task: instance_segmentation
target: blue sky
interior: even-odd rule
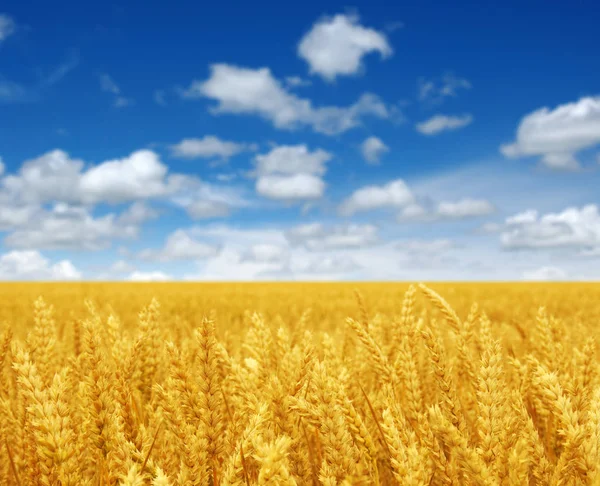
[[[8,0],[0,10],[0,232],[0,279],[185,280],[441,280],[599,279],[600,257],[600,108],[597,21],[600,9],[594,2],[505,2],[498,6],[480,2],[340,3],[231,2],[227,3],[170,2],[162,5],[134,2],[91,4]]]

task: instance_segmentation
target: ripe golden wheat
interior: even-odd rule
[[[596,342],[600,312],[598,286],[439,285],[439,293],[428,286],[364,285],[354,295],[351,286],[330,284],[195,286],[100,286],[94,287],[17,287],[3,294],[0,323],[0,485],[151,485],[155,486],[296,485],[600,485],[600,382]],[[49,294],[36,300],[28,313],[31,291]]]

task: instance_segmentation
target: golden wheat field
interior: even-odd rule
[[[0,304],[0,484],[5,485],[314,485],[561,485],[600,484],[600,385],[597,346],[600,318],[600,284],[298,284],[97,284],[2,284]]]

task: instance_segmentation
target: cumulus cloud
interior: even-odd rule
[[[488,200],[482,200],[465,198],[455,202],[440,202],[437,209],[437,215],[442,218],[459,219],[482,216],[490,214],[495,211],[494,207]]]
[[[262,176],[257,180],[256,187],[257,193],[265,197],[273,199],[291,202],[315,199],[319,199],[323,196],[325,189],[325,183],[320,177],[310,174],[296,174],[291,176],[273,175]]]
[[[501,234],[501,244],[506,249],[533,249],[556,248],[570,248],[579,250],[585,253],[600,248],[600,212],[598,206],[593,203],[580,208],[570,207],[559,213],[549,213],[540,216],[537,211],[530,210],[513,216],[507,219]]]
[[[383,155],[389,151],[389,149],[383,141],[377,137],[371,136],[364,140],[361,146],[361,152],[366,161],[371,164],[378,164],[382,155]]]
[[[324,150],[320,149],[311,152],[306,145],[295,145],[291,146],[286,145],[273,148],[269,153],[258,155],[255,158],[258,175],[275,174],[296,174],[303,173],[319,175],[323,175],[326,171],[326,163],[332,159],[333,155]]]
[[[63,260],[53,264],[46,258],[37,251],[31,250],[26,251],[11,251],[0,256],[0,280],[76,280],[81,278],[81,272],[68,260]]]
[[[378,52],[383,59],[392,55],[393,51],[384,33],[360,25],[359,15],[351,15],[339,14],[330,18],[323,18],[314,24],[311,30],[303,37],[298,46],[298,55],[309,64],[311,74],[317,74],[329,81],[333,81],[338,75],[354,75],[364,70],[362,59],[369,53]]]
[[[493,213],[496,209],[494,205],[487,200],[481,199],[464,198],[456,201],[444,201],[440,202],[435,206],[428,205],[427,207],[417,202],[406,207],[398,214],[397,218],[398,222],[436,222],[481,217]]]
[[[177,144],[171,146],[171,151],[173,156],[186,159],[207,158],[218,158],[226,160],[240,153],[257,148],[254,144],[239,143],[230,141],[224,141],[213,135],[208,135],[201,138],[192,138],[184,139]]]
[[[100,217],[93,217],[85,207],[71,206],[64,203],[56,203],[51,210],[39,210],[35,213],[33,218],[20,225],[5,237],[4,242],[7,247],[26,249],[41,249],[56,250],[61,249],[84,250],[98,250],[108,248],[112,239],[131,239],[137,237],[139,229],[137,223],[125,220],[120,220],[118,215],[110,213]]]
[[[195,260],[207,258],[216,255],[219,250],[216,246],[201,242],[191,237],[189,233],[182,229],[178,229],[167,237],[164,247],[159,250],[148,249],[141,252],[138,257],[143,260],[166,262],[181,260]]]
[[[580,166],[575,156],[579,151],[597,146],[600,142],[600,96],[594,97],[582,97],[578,101],[560,105],[552,109],[544,107],[527,115],[521,120],[517,129],[516,139],[513,143],[502,145],[499,150],[507,157],[514,158],[532,156],[539,156],[543,164],[554,169],[575,169]]]
[[[372,185],[361,188],[357,190],[339,206],[338,211],[342,216],[350,216],[358,212],[361,212],[384,208],[391,208],[400,209],[408,206],[414,202],[414,196],[411,190],[401,178],[390,182],[382,186]]]
[[[304,126],[310,126],[317,132],[333,135],[342,133],[359,125],[363,116],[374,116],[386,119],[389,115],[386,105],[376,96],[368,93],[362,95],[356,103],[347,107],[328,106],[314,107],[310,100],[301,98],[285,89],[281,82],[276,79],[268,68],[254,69],[225,64],[213,64],[210,68],[210,77],[205,81],[193,81],[189,88],[181,93],[184,98],[197,98],[204,97],[217,101],[217,105],[211,108],[212,114],[220,114],[224,113],[257,115],[273,123],[276,128],[285,129],[294,129]]]
[[[530,270],[523,272],[523,279],[531,281],[552,281],[563,280],[567,278],[567,273],[562,269],[557,267],[551,266],[545,266],[532,270]]]
[[[353,248],[363,248],[375,244],[378,240],[378,231],[376,226],[367,224],[363,225],[356,224],[336,225],[332,225],[328,226],[321,223],[312,223],[295,227],[285,232],[285,236],[291,245],[298,246],[303,246],[307,249],[313,251],[318,251]]]
[[[15,201],[30,203],[43,203],[57,201],[84,204],[95,204],[104,202],[116,204],[141,199],[166,196],[176,192],[189,178],[180,176],[168,175],[168,167],[161,162],[157,154],[149,150],[139,150],[124,158],[106,161],[85,170],[84,161],[77,159],[71,159],[67,153],[61,150],[53,150],[35,159],[26,161],[21,167],[18,173],[5,176],[0,183],[0,198],[9,198]]]
[[[257,194],[273,199],[291,202],[303,200],[314,200],[322,197],[326,186],[322,178],[326,171],[326,163],[332,159],[332,154],[320,149],[311,152],[306,145],[295,145],[293,146],[279,146],[272,149],[269,153],[258,155],[255,158],[257,180],[256,185]]]
[[[453,131],[467,126],[472,123],[473,119],[472,115],[468,114],[460,116],[450,116],[438,114],[423,122],[417,124],[416,127],[417,131],[424,135],[433,136],[445,131]]]

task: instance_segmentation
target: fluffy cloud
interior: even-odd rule
[[[16,24],[14,20],[9,16],[5,14],[0,14],[0,44],[16,31]]]
[[[168,169],[166,165],[162,164],[157,154],[149,150],[140,150],[123,159],[110,160],[91,168],[82,175],[80,181],[81,199],[86,202],[93,203],[104,201],[112,203],[117,203],[135,199],[143,199],[162,196],[176,189],[170,188],[166,180]]]
[[[314,223],[297,226],[285,232],[285,236],[290,243],[295,246],[303,246],[307,249],[313,251],[322,251],[338,249],[359,248],[363,248],[375,244],[378,240],[377,227],[368,224],[362,225],[352,224],[327,226],[321,223]]]
[[[279,146],[272,149],[269,153],[255,156],[257,171],[259,175],[276,174],[298,174],[302,173],[319,175],[323,175],[326,171],[326,163],[331,160],[333,156],[327,151],[320,149],[311,152],[306,145],[296,145],[292,146]]]
[[[383,208],[394,208],[399,209],[407,206],[414,202],[414,196],[410,189],[402,179],[396,179],[382,186],[370,185],[356,190],[350,197],[343,201],[338,210],[341,215],[346,216],[350,216],[358,212],[363,212]]]
[[[519,124],[514,143],[502,145],[500,150],[506,157],[513,158],[531,156],[540,156],[543,164],[555,169],[573,169],[579,166],[574,154],[582,150],[596,146],[600,143],[600,96],[594,97],[584,97],[575,102],[560,105],[553,109],[546,107],[537,110],[525,116]]]
[[[479,199],[464,198],[456,201],[443,201],[432,207],[426,207],[418,203],[412,204],[406,207],[399,213],[397,218],[398,222],[436,222],[481,217],[495,212],[495,206],[487,200]]]
[[[177,144],[170,146],[173,156],[187,159],[204,158],[220,158],[226,160],[233,156],[248,150],[256,149],[256,145],[221,140],[217,137],[212,135],[207,135],[201,139],[195,138],[184,139]]]
[[[533,270],[525,271],[523,274],[523,279],[531,281],[550,281],[563,280],[567,278],[567,273],[562,269],[557,267],[551,266],[544,266]]]
[[[321,198],[325,189],[325,184],[321,177],[326,171],[326,163],[333,158],[331,154],[321,149],[311,152],[306,145],[297,145],[293,146],[281,146],[273,148],[269,153],[255,156],[257,180],[256,185],[257,193],[268,198],[290,202],[304,200],[312,200]]]
[[[166,196],[179,190],[188,178],[180,176],[168,176],[168,168],[160,160],[157,154],[149,150],[139,150],[122,159],[110,160],[84,170],[84,161],[76,159],[71,159],[65,151],[54,150],[34,159],[26,161],[16,175],[7,175],[1,180],[0,197],[23,203],[44,203],[56,201],[80,204],[94,204],[102,202],[119,203],[141,199]]]
[[[0,279],[5,280],[75,280],[81,278],[81,274],[69,260],[63,260],[54,264],[50,264],[49,260],[41,255],[38,251],[11,251],[0,256]]]
[[[314,107],[310,100],[299,97],[285,89],[268,68],[253,69],[224,64],[213,64],[210,68],[210,77],[205,81],[194,81],[182,94],[184,98],[192,98],[207,97],[219,103],[210,110],[215,114],[227,113],[234,114],[248,114],[257,115],[272,122],[279,129],[293,129],[303,126],[311,126],[315,131],[331,135],[342,133],[359,125],[363,116],[369,115],[387,119],[389,115],[386,105],[374,94],[365,94],[354,104],[348,107],[325,106],[321,107]]]
[[[371,164],[378,164],[382,155],[389,151],[389,149],[382,140],[375,136],[371,136],[364,140],[361,146],[361,152],[366,161]]]
[[[168,236],[163,248],[159,250],[144,250],[137,256],[143,260],[147,260],[165,262],[181,260],[195,260],[207,258],[211,256],[215,256],[219,251],[218,247],[198,241],[192,238],[185,230],[179,229]]]
[[[317,74],[329,81],[333,81],[338,75],[355,75],[364,69],[362,62],[363,57],[372,52],[379,52],[383,59],[390,56],[393,52],[384,33],[361,26],[357,15],[348,15],[340,14],[330,18],[324,18],[315,23],[311,30],[303,37],[298,46],[298,55],[310,64],[310,74]]]
[[[535,211],[531,210],[518,214],[507,219],[501,235],[502,246],[506,249],[572,248],[587,252],[600,248],[600,212],[597,205],[591,204],[580,208],[574,207],[568,208],[559,213],[549,213],[541,216]]]
[[[482,216],[490,214],[496,210],[490,202],[483,200],[470,199],[466,198],[455,202],[440,202],[437,209],[437,215],[442,218],[459,219]]]
[[[310,174],[297,174],[289,176],[273,175],[259,177],[257,181],[256,186],[257,193],[268,198],[285,201],[292,202],[304,200],[319,199],[323,196],[325,188],[325,183],[320,177]]]
[[[450,116],[439,114],[427,120],[416,125],[416,129],[422,134],[427,135],[435,135],[445,131],[456,130],[467,126],[472,123],[473,119],[472,115],[467,114],[460,116]]]
[[[137,237],[139,228],[136,223],[132,222],[130,214],[122,221],[117,214],[111,213],[95,219],[85,207],[70,206],[64,203],[58,203],[50,210],[38,210],[32,218],[20,225],[5,237],[4,242],[7,247],[26,249],[58,249],[97,250],[107,248],[113,239],[129,239]]]

